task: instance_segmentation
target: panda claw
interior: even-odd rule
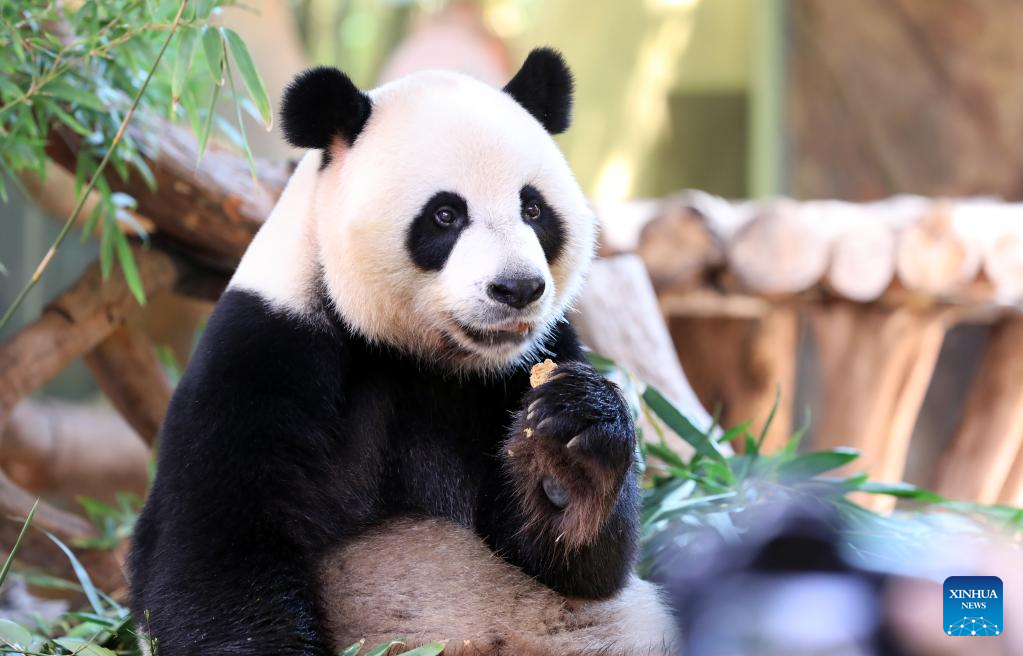
[[[575,436],[570,440],[566,444],[566,448],[570,449],[574,449],[578,447],[580,440],[582,435],[580,434]]]

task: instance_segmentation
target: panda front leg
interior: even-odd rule
[[[496,551],[553,589],[572,597],[607,598],[621,588],[634,564],[638,534],[639,491],[635,463],[635,431],[629,410],[617,387],[584,362],[561,363],[549,380],[527,393],[499,456],[502,461],[500,517],[491,517],[492,525],[485,532]]]

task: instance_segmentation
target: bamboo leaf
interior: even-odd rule
[[[115,243],[118,260],[120,265],[126,282],[129,288],[139,305],[145,305],[146,301],[145,292],[137,266],[135,259],[126,236],[119,229],[115,229]]]
[[[172,103],[176,104],[179,100],[190,70],[196,46],[200,36],[200,31],[195,29],[188,29],[181,32],[179,36],[179,46],[172,79]]]
[[[100,240],[100,261],[102,280],[108,280],[112,271],[114,252],[114,244],[115,238],[113,234],[118,230],[112,217],[112,213],[107,213],[104,217],[104,226],[101,233]]]
[[[726,456],[715,441],[707,438],[705,434],[694,426],[680,411],[657,390],[651,386],[647,386],[642,395],[643,400],[650,408],[666,425],[684,440],[694,447],[697,453],[706,457],[724,462]]]
[[[84,243],[92,236],[96,229],[96,227],[105,210],[105,205],[101,198],[94,206],[83,227],[82,232],[81,241]]]
[[[28,650],[32,641],[32,637],[30,632],[19,624],[7,619],[0,619],[0,644],[5,647],[9,647],[19,652]]]
[[[272,128],[273,118],[269,96],[264,83],[247,48],[239,35],[231,29],[221,28],[232,56],[234,62],[238,68],[250,97],[258,109],[267,130]]]
[[[237,122],[239,131],[239,140],[246,157],[250,173],[254,186],[258,187],[259,183],[254,158],[248,142],[241,111],[241,107],[230,66],[227,69],[227,75],[232,95],[233,102],[235,106]]]
[[[216,113],[216,106],[221,86],[215,86],[205,120],[202,131],[199,138],[199,146],[197,155],[196,166],[198,165],[204,155]]]
[[[445,645],[441,642],[434,642],[417,648],[415,649],[403,652],[400,656],[436,656],[444,650]]]
[[[49,107],[57,116],[63,124],[71,128],[73,131],[82,136],[87,137],[92,134],[92,130],[85,126],[71,114],[63,109],[58,104],[54,103]]]
[[[0,587],[5,582],[15,558],[21,546],[28,529],[33,519],[39,503],[38,498],[30,510],[22,526],[14,545],[10,548],[10,552],[0,572]]]
[[[808,453],[797,456],[779,465],[777,472],[780,480],[791,481],[806,480],[823,473],[839,468],[857,459],[861,455],[859,450],[843,447],[833,449]]]
[[[197,0],[195,9],[196,17],[202,20],[206,20],[217,6],[217,0]]]
[[[94,94],[85,91],[81,88],[77,87],[73,81],[69,79],[59,79],[46,86],[46,90],[49,94],[67,102],[71,107],[82,107],[101,113],[106,112],[109,108],[105,106],[101,100]]]
[[[218,29],[210,26],[204,26],[201,31],[201,39],[208,69],[213,79],[218,87],[224,84],[223,66],[225,62],[223,56],[224,51],[223,47],[221,34]]]
[[[67,637],[55,638],[54,642],[76,656],[116,656],[115,652],[86,640],[79,638]]]
[[[98,614],[104,614],[104,609],[97,591],[88,573],[74,554],[63,542],[51,533],[45,530],[43,531],[52,542],[64,553],[71,563],[73,570],[83,589],[83,592],[93,609]]]
[[[649,453],[653,455],[667,464],[680,468],[684,468],[687,466],[680,456],[667,446],[654,442],[646,442],[645,447]]]
[[[861,485],[858,489],[862,491],[874,494],[880,494],[894,496],[900,498],[918,501],[926,503],[937,503],[946,502],[945,498],[933,492],[918,487],[909,483],[901,482],[889,483],[869,481]]]
[[[749,419],[723,432],[722,435],[716,438],[718,443],[729,443],[745,433],[748,429],[751,423]],[[708,438],[712,436],[709,433]]]

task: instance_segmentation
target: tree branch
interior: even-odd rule
[[[187,257],[232,271],[254,235],[271,210],[293,169],[290,162],[256,161],[260,187],[255,187],[245,159],[216,146],[209,147],[197,167],[198,148],[194,137],[187,130],[162,122],[147,129],[146,134],[160,134],[159,143],[141,133],[133,134],[153,154],[146,162],[154,174],[158,187],[155,193],[147,187],[141,176],[132,175],[126,183],[115,176],[106,177],[112,189],[129,194],[138,202],[137,212],[151,220],[157,231],[176,244]],[[73,173],[76,165],[79,139],[61,132],[48,145],[48,154],[54,162]]]

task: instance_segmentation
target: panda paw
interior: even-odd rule
[[[616,385],[605,378],[591,366],[583,363],[561,363],[547,381],[530,391],[525,398],[521,429],[526,438],[535,437],[561,447],[575,459],[616,470],[624,469],[632,462],[635,446],[635,433],[628,408]]]
[[[528,392],[505,445],[503,455],[515,486],[531,523],[552,526],[570,542],[579,545],[594,537],[614,505],[635,455],[635,432],[628,408],[617,387],[587,364],[573,362],[560,364],[547,381]]]

